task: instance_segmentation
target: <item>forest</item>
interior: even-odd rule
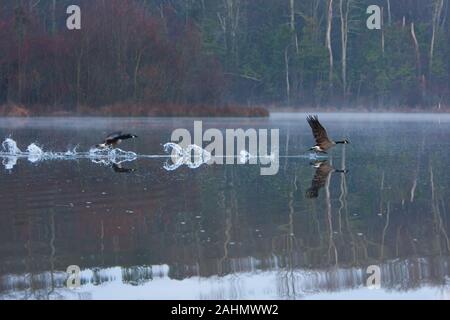
[[[216,116],[224,115],[267,116],[267,110],[448,111],[450,107],[450,8],[447,0],[141,0],[0,0],[0,115],[141,115],[170,116],[191,115]],[[81,30],[69,30],[66,25],[68,5],[79,5],[81,12]],[[369,5],[378,5],[381,9],[381,28],[372,30],[367,27]]]

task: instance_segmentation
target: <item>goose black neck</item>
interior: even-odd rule
[[[334,143],[339,144],[347,144],[348,142],[344,140],[345,141],[337,141]]]

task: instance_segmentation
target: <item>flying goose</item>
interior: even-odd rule
[[[132,134],[124,134],[121,132],[116,132],[109,134],[105,139],[104,143],[96,145],[97,148],[102,149],[108,148],[109,149],[117,147],[123,140],[137,138],[137,136]]]
[[[330,140],[325,129],[318,120],[318,116],[307,116],[307,120],[312,130],[312,132],[316,142],[315,146],[308,150],[314,151],[318,153],[322,153],[326,154],[326,151],[338,144],[349,144],[349,140],[336,141]]]
[[[316,168],[315,174],[311,182],[311,186],[306,192],[306,198],[311,199],[318,198],[319,194],[319,190],[324,187],[328,178],[330,174],[335,172],[338,173],[343,173],[345,174],[349,171],[345,170],[341,170],[335,169],[329,165],[328,161],[317,161],[311,164]]]

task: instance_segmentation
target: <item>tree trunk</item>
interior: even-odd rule
[[[341,46],[342,52],[341,56],[342,70],[343,94],[344,100],[347,95],[347,58],[348,36],[348,19],[350,7],[350,0],[340,0],[339,6],[340,10],[341,26]],[[345,6],[344,4],[345,1]]]
[[[411,23],[411,34],[414,44],[416,59],[416,64],[417,76],[420,77],[422,73],[421,60],[420,53],[419,44],[416,37],[414,23]]]
[[[390,0],[387,0],[388,17],[388,25],[390,26],[392,22],[391,7],[391,5]]]
[[[429,71],[428,69],[429,78],[432,73],[432,69],[433,61],[436,36],[438,34],[440,25],[442,10],[443,10],[444,2],[443,0],[438,0],[434,1],[434,7],[432,21],[432,34],[430,47],[429,58]]]
[[[240,20],[240,0],[223,0],[224,2],[225,12],[223,16],[220,12],[217,14],[219,21],[224,37],[224,42],[226,54],[226,58],[229,62],[228,64],[233,67],[235,67],[237,63],[238,50],[237,49],[237,31],[239,26]]]
[[[17,82],[18,86],[17,97],[18,104],[22,103],[23,79],[23,68],[24,70],[23,61],[23,48],[26,30],[26,25],[25,14],[23,9],[20,4],[15,10],[15,18],[16,30],[18,39],[17,54]]]
[[[134,101],[137,102],[138,100],[138,83],[137,78],[140,66],[141,59],[142,55],[142,51],[140,49],[137,55],[135,67],[134,74]]]
[[[52,0],[52,31],[51,29],[52,35],[55,35],[56,31],[56,0]]]
[[[288,51],[288,47],[286,47],[285,50],[285,58],[286,82],[286,87],[287,103],[289,107],[290,105],[290,88],[289,71],[289,62]]]
[[[294,0],[290,0],[290,27],[293,37],[294,43],[296,50],[297,55],[299,53],[299,49],[298,36],[296,31],[295,12],[295,5]]]
[[[381,42],[382,54],[384,57],[385,49],[385,41],[384,24],[384,8],[381,8]]]
[[[425,96],[425,86],[426,80],[425,82],[425,77],[422,72],[422,68],[420,50],[419,44],[416,36],[415,31],[414,23],[411,23],[411,33],[413,40],[415,49],[416,61],[417,78],[419,82],[422,100]]]
[[[77,65],[77,78],[76,82],[77,92],[77,107],[81,106],[80,105],[81,95],[81,62],[83,54],[83,47],[78,58]]]
[[[324,0],[314,0],[314,2],[312,6],[312,18],[313,38],[315,42],[319,41],[320,37],[320,27],[319,10],[320,2]]]
[[[328,5],[327,23],[326,40],[326,44],[329,54],[329,85],[331,90],[333,86],[333,71],[334,67],[333,60],[333,54],[331,40],[332,25],[333,11],[333,0],[329,0]]]

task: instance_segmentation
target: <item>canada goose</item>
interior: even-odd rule
[[[338,144],[349,144],[349,140],[336,141],[330,140],[324,127],[320,123],[317,115],[315,116],[307,116],[307,120],[312,130],[312,132],[316,142],[315,146],[309,149],[318,153],[322,153],[326,154],[326,151]]]
[[[96,145],[96,148],[104,149],[107,148],[114,148],[118,145],[124,140],[137,138],[137,136],[132,134],[124,134],[121,132],[116,132],[108,135],[105,139],[104,143]]]
[[[330,174],[335,172],[338,173],[343,173],[345,174],[349,171],[345,170],[341,170],[335,169],[329,165],[328,161],[317,161],[311,164],[316,168],[315,174],[311,182],[311,186],[306,192],[306,198],[313,199],[317,198],[319,194],[319,190],[324,187],[328,178]]]

